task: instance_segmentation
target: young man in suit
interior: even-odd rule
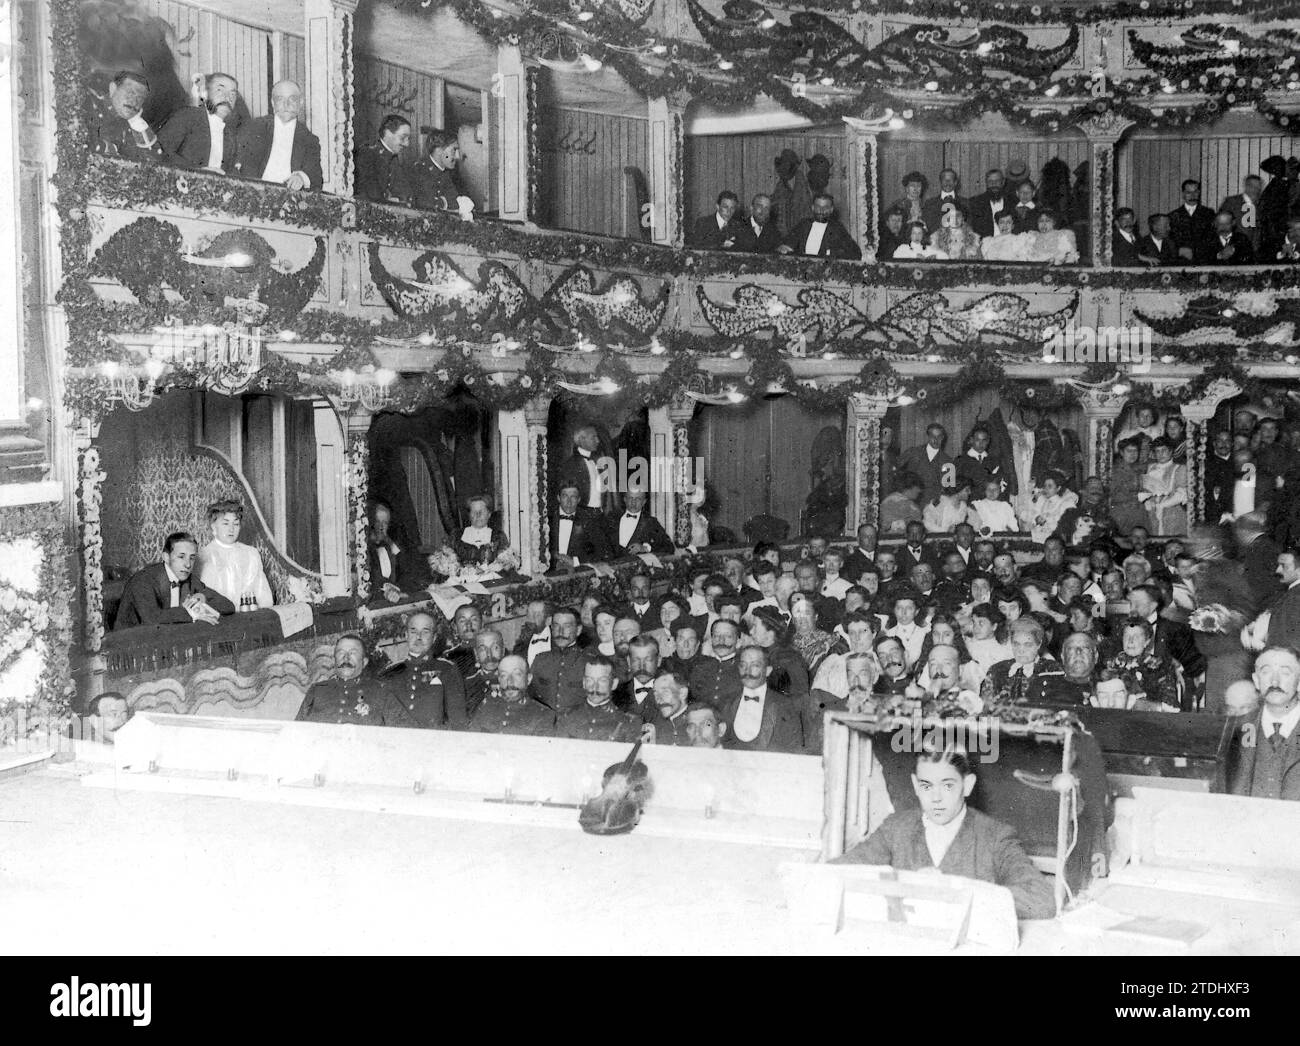
[[[863,570],[870,564],[874,566],[878,536],[878,529],[874,524],[864,523],[857,530],[857,545],[845,560],[843,575],[852,583],[857,583]]]
[[[1293,801],[1300,800],[1300,697],[1297,691],[1300,680],[1300,659],[1292,647],[1269,646],[1257,658],[1252,677],[1256,691],[1261,695],[1261,704],[1251,717],[1240,720],[1228,768],[1230,794]]]
[[[914,567],[922,564],[937,567],[937,558],[934,550],[925,548],[925,528],[922,523],[912,522],[907,524],[905,535],[905,544],[896,549],[897,576],[909,578]]]
[[[300,119],[303,101],[301,88],[294,81],[285,79],[276,84],[271,91],[272,115],[252,119],[239,130],[236,171],[244,176],[284,185],[293,192],[306,189],[319,190],[323,182],[319,139],[303,125]]]
[[[717,196],[715,214],[703,216],[696,220],[689,241],[689,246],[700,249],[715,250],[737,250],[743,234],[742,226],[735,216],[740,204],[736,194],[730,190],[724,190]]]
[[[922,219],[931,233],[938,231],[941,226],[942,208],[945,203],[951,202],[964,213],[969,213],[969,200],[959,195],[960,180],[956,171],[946,167],[939,175],[940,189],[939,194],[935,197],[924,199],[922,207]]]
[[[1182,183],[1181,189],[1183,204],[1169,214],[1171,234],[1183,264],[1205,263],[1215,253],[1209,249],[1214,237],[1215,212],[1200,203],[1201,193],[1200,181],[1188,179]]]
[[[130,578],[125,587],[114,625],[117,630],[148,624],[187,624],[192,621],[214,624],[224,615],[234,614],[236,608],[229,600],[203,585],[194,575],[198,552],[197,540],[187,532],[174,532],[167,537],[164,544],[164,561],[144,568]]]
[[[660,523],[648,510],[646,493],[642,491],[634,491],[624,494],[624,512],[607,517],[609,544],[613,546],[616,556],[626,556],[644,553],[651,553],[661,556],[671,554],[674,550],[674,544]]]
[[[746,253],[774,253],[782,243],[781,232],[772,216],[772,198],[765,194],[759,194],[752,197],[749,216],[739,222],[740,232],[735,249]]]
[[[1243,180],[1241,193],[1227,196],[1218,210],[1232,215],[1238,228],[1250,241],[1253,253],[1259,254],[1260,240],[1259,205],[1263,189],[1262,178],[1258,175],[1248,175]]]
[[[991,882],[1010,889],[1019,919],[1053,918],[1057,912],[1051,881],[1039,873],[1018,842],[1014,829],[966,805],[977,781],[969,755],[957,744],[936,739],[923,744],[911,779],[919,806],[894,812],[867,839],[831,863],[885,865],[908,871],[935,868],[944,873]]]
[[[947,434],[943,426],[933,421],[926,428],[927,443],[923,446],[910,448],[901,456],[898,466],[898,474],[909,473],[918,477],[922,482],[922,504],[927,504],[938,497],[943,487],[955,485],[956,471],[952,460],[943,449]]]
[[[1135,212],[1132,208],[1122,207],[1115,212],[1111,242],[1112,254],[1112,265],[1116,267],[1137,267],[1150,262],[1144,262],[1140,255],[1139,239],[1137,233]]]
[[[1170,234],[1170,220],[1167,214],[1162,213],[1149,216],[1147,234],[1138,238],[1137,245],[1139,260],[1150,266],[1177,266],[1181,263],[1176,246]]]
[[[392,696],[403,708],[416,728],[463,730],[467,725],[465,685],[461,673],[452,662],[432,655],[439,628],[431,614],[421,611],[411,615],[406,628],[407,660],[388,666],[380,675]]]
[[[1230,212],[1222,211],[1214,216],[1214,236],[1207,249],[1207,262],[1212,264],[1227,265],[1249,265],[1254,263],[1254,252],[1249,239],[1243,232],[1236,228],[1236,220]]]
[[[558,512],[551,518],[550,538],[552,569],[563,569],[596,562],[607,562],[613,556],[607,539],[605,521],[598,511],[580,504],[580,494],[576,483],[568,482],[561,486],[558,498]]]
[[[170,117],[160,130],[158,139],[169,162],[182,167],[229,174],[234,172],[237,158],[236,104],[238,97],[238,85],[235,78],[223,73],[210,73],[205,80],[205,99],[200,105],[181,108]]]
[[[785,243],[778,248],[778,253],[846,260],[860,260],[862,256],[859,247],[836,216],[833,197],[827,193],[820,193],[813,198],[811,217],[803,220],[792,230]]]
[[[986,173],[986,191],[970,199],[969,219],[972,230],[982,237],[994,237],[996,228],[996,218],[1003,210],[1012,210],[1013,202],[1006,194],[1005,176],[1001,169],[993,168]]]
[[[726,747],[746,751],[799,752],[802,747],[798,715],[787,696],[769,685],[770,666],[768,652],[761,647],[751,646],[744,649],[736,656],[742,689],[724,708],[727,731]]]

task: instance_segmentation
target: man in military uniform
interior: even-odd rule
[[[347,723],[374,726],[408,726],[413,725],[401,706],[394,700],[380,681],[365,674],[368,661],[361,637],[354,633],[344,633],[336,639],[333,652],[335,671],[334,678],[316,683],[310,687],[295,718],[299,721],[340,724]]]
[[[385,117],[379,128],[379,138],[358,148],[356,154],[356,196],[364,200],[412,206],[414,195],[410,169],[402,156],[403,151],[411,142],[411,127],[409,121],[399,115],[392,114]]]
[[[472,719],[491,686],[496,683],[498,666],[505,654],[503,638],[499,632],[491,628],[478,632],[473,641],[473,666],[469,674],[465,675],[466,707],[467,716]]]
[[[163,159],[163,152],[155,132],[144,118],[143,111],[149,96],[149,84],[144,76],[124,69],[114,77],[105,96],[92,91],[88,95],[86,122],[91,151],[98,154],[118,157],[139,162],[157,162]]]
[[[580,706],[584,703],[583,673],[587,655],[576,646],[579,624],[579,614],[570,607],[558,607],[551,614],[551,649],[537,655],[532,664],[534,686],[539,699],[558,714]]]
[[[532,736],[550,736],[554,730],[555,715],[552,711],[536,699],[531,687],[531,673],[525,658],[516,654],[501,659],[496,668],[495,681],[488,687],[484,699],[471,719],[471,729],[477,732],[518,734]]]
[[[608,658],[598,654],[585,662],[583,681],[585,701],[582,706],[567,711],[558,718],[556,725],[556,736],[569,738],[619,742],[633,742],[642,734],[643,725],[637,717],[620,711],[611,702],[614,679],[614,665]]]
[[[433,616],[421,611],[411,615],[407,625],[408,656],[406,660],[385,670],[382,675],[390,694],[400,703],[417,727],[435,729],[463,729],[467,724],[464,681],[460,673],[451,662],[431,655],[437,629]]]
[[[483,629],[482,612],[469,603],[458,608],[453,615],[452,626],[455,645],[444,651],[442,656],[456,665],[462,676],[467,677],[474,672],[476,664],[475,638]]]
[[[690,697],[688,680],[681,672],[668,670],[660,673],[655,679],[653,685],[655,711],[653,717],[648,721],[653,728],[653,743],[664,745],[690,746],[692,741],[688,728],[688,702]]]
[[[461,212],[463,217],[472,216],[473,202],[465,193],[461,185],[457,170],[461,155],[458,139],[454,132],[442,130],[429,130],[426,141],[426,155],[414,165],[415,206],[421,209]]]
[[[708,702],[723,707],[740,694],[741,687],[736,656],[736,649],[739,642],[740,628],[736,623],[722,619],[714,620],[710,635],[714,654],[710,656],[703,656],[692,672],[690,683],[690,691],[694,700]]]

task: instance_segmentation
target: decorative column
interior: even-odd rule
[[[1106,391],[1093,390],[1082,393],[1080,398],[1086,423],[1086,437],[1085,452],[1089,470],[1084,477],[1094,475],[1108,485],[1114,454],[1114,424],[1122,412],[1125,402],[1125,397],[1114,395]]]
[[[1211,385],[1199,399],[1183,404],[1181,412],[1187,424],[1187,449],[1188,517],[1189,525],[1204,521],[1205,509],[1205,462],[1208,451],[1207,427],[1222,402],[1239,394],[1242,390],[1234,381],[1220,378]]]
[[[1111,265],[1111,231],[1115,205],[1116,146],[1128,129],[1135,125],[1133,121],[1110,110],[1079,123],[1090,142],[1090,176],[1092,184],[1092,201],[1090,221],[1090,244],[1091,264],[1098,267]]]
[[[77,497],[79,510],[83,603],[85,613],[84,624],[84,644],[86,649],[93,652],[101,648],[105,630],[103,594],[102,537],[102,485],[107,475],[100,466],[100,454],[93,441],[98,434],[99,425],[83,420],[76,432],[75,441],[79,471]]]
[[[548,471],[548,427],[551,398],[548,394],[530,399],[524,406],[523,413],[527,428],[527,481],[526,486],[529,511],[527,517],[532,524],[524,534],[531,546],[528,551],[535,569],[534,573],[543,573],[550,567],[549,552],[549,523],[550,501]],[[521,571],[528,573],[527,563],[521,538]]]
[[[325,191],[344,197],[353,196],[353,129],[354,117],[353,94],[353,24],[358,0],[303,0],[306,37],[306,92],[311,120],[310,128],[322,142],[322,162]]]
[[[520,222],[531,221],[537,212],[537,175],[540,158],[540,143],[537,138],[537,118],[538,68],[527,64],[519,46],[500,46],[497,50],[497,67],[490,92],[495,104],[495,119],[491,124],[495,139],[497,166],[497,198],[500,217],[504,220]]]
[[[845,118],[849,160],[848,197],[842,204],[846,225],[865,253],[869,247],[873,253],[878,247],[880,203],[878,185],[878,148],[877,127],[875,123],[852,118]]]
[[[890,401],[886,398],[856,393],[849,398],[846,431],[846,489],[849,499],[848,518],[852,533],[856,534],[857,528],[866,523],[878,525],[881,488],[881,455],[880,428]]]
[[[683,115],[688,99],[681,95],[648,99],[649,213],[642,215],[642,223],[649,222],[652,234],[652,242],[679,248],[684,245],[685,228],[683,171],[684,131]]]
[[[522,409],[497,412],[496,458],[498,502],[503,527],[520,558],[520,572],[529,575],[544,573],[547,567],[545,534],[549,507],[546,503],[546,421],[550,397],[541,397]],[[536,455],[539,434],[542,458],[540,490]]]
[[[349,547],[352,560],[353,587],[356,598],[364,602],[370,598],[370,580],[367,539],[368,520],[367,515],[369,459],[368,434],[372,414],[364,411],[354,411],[346,415],[346,481],[347,491]]]
[[[691,453],[689,427],[695,408],[695,400],[678,396],[667,407],[655,408],[649,412],[652,444],[652,472],[655,488],[652,498],[653,513],[680,546],[689,545],[691,536],[690,505],[687,496],[703,480],[702,469],[698,468]]]

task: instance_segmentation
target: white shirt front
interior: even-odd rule
[[[224,144],[225,122],[218,116],[207,113],[210,133],[210,148],[207,168],[218,172],[222,171],[222,166],[224,155]]]
[[[840,576],[832,579],[828,579],[822,584],[821,593],[824,596],[834,598],[838,600],[843,600],[849,588],[852,587],[850,582]]]
[[[1135,238],[1132,232],[1124,229],[1118,229],[1122,238],[1131,244],[1135,244]]]
[[[735,736],[740,742],[749,743],[757,738],[761,729],[767,688],[765,684],[761,689],[754,690],[744,688],[733,726]],[[757,695],[759,700],[746,700],[750,695]]]
[[[625,513],[620,520],[618,542],[621,547],[627,547],[629,544],[641,517],[640,513],[634,514]]]
[[[1281,717],[1277,717],[1267,705],[1263,706],[1261,717],[1261,729],[1262,739],[1267,741],[1273,733],[1275,723],[1280,724],[1283,737],[1289,738],[1300,722],[1300,704],[1297,704]]]
[[[199,576],[204,584],[238,605],[244,595],[253,595],[259,608],[272,606],[274,601],[259,553],[250,545],[239,543],[228,545],[214,539],[200,550],[197,568]]]
[[[559,519],[557,525],[557,552],[563,555],[567,555],[573,527],[573,520],[569,519]]]
[[[907,625],[896,625],[888,630],[887,634],[898,639],[904,646],[907,668],[913,667],[920,655],[928,630],[914,622]]]
[[[380,568],[381,579],[385,581],[391,580],[393,576],[393,568],[392,561],[389,550],[386,546],[378,546],[376,550],[378,563]]]
[[[1156,249],[1157,253],[1161,252],[1163,249],[1164,240],[1158,238],[1151,234],[1150,238],[1153,245]]]
[[[589,493],[587,507],[598,509],[601,507],[601,497],[602,491],[599,470],[595,462],[589,454],[579,449],[579,454],[582,458],[587,469],[589,481]]]
[[[967,809],[964,804],[961,812],[945,826],[935,825],[930,819],[923,816],[922,821],[926,843],[933,863],[936,868],[940,865],[958,834],[965,820]]]
[[[272,145],[266,166],[261,174],[263,180],[279,183],[287,182],[293,172],[291,163],[292,147],[296,126],[296,120],[284,121],[274,117],[273,122],[273,138]]]
[[[461,539],[464,543],[478,547],[490,544],[492,539],[492,531],[490,527],[480,527],[466,526],[462,532]]]
[[[823,240],[829,224],[825,222],[813,221],[804,247],[804,254],[814,256],[820,254]]]
[[[164,564],[166,574],[169,584],[170,593],[169,608],[175,608],[180,606],[179,585],[179,580],[168,566]]]
[[[538,654],[552,649],[549,628],[531,636],[527,650],[527,659],[530,667]]]

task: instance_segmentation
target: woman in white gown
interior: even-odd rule
[[[1154,460],[1149,463],[1142,481],[1142,490],[1138,496],[1147,510],[1150,533],[1160,535],[1174,535],[1187,533],[1187,468],[1173,460],[1174,446],[1167,437],[1162,436],[1151,443]]]
[[[895,260],[946,260],[949,256],[943,251],[925,244],[926,228],[924,222],[914,221],[907,226],[905,231],[908,238],[907,242],[896,248],[893,256]]]
[[[274,600],[258,551],[252,546],[238,542],[244,509],[241,503],[233,500],[215,502],[209,507],[208,518],[214,538],[200,550],[198,558],[198,575],[203,583],[224,596],[241,609],[250,603],[259,608],[274,606]]]
[[[950,533],[961,523],[970,523],[978,528],[976,520],[979,518],[970,510],[969,501],[971,488],[968,482],[955,487],[943,490],[937,499],[926,504],[923,510],[923,520],[926,531],[930,533]]]
[[[1074,232],[1068,229],[1057,229],[1057,217],[1052,211],[1042,210],[1038,216],[1038,232],[1029,234],[1031,238],[1027,254],[1028,260],[1038,262],[1047,262],[1054,265],[1077,263],[1080,259]]]
[[[986,534],[1005,532],[1018,532],[1019,526],[1013,506],[1001,497],[1001,481],[995,478],[990,480],[986,485],[983,498],[972,503],[972,512],[977,518],[970,521],[979,534]]]
[[[1078,505],[1078,494],[1068,489],[1066,478],[1057,472],[1044,477],[1041,488],[1034,492],[1029,512],[1023,519],[1034,542],[1040,544],[1056,532],[1065,512]]]

